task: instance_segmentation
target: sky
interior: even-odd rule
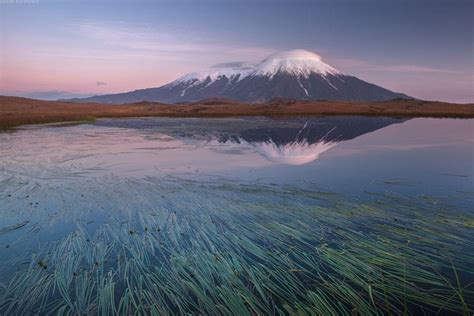
[[[120,92],[163,85],[186,73],[202,70],[219,63],[236,62],[257,62],[273,52],[292,49],[308,49],[320,55],[324,61],[344,73],[417,98],[455,102],[474,102],[474,0],[360,0],[266,1],[262,0],[152,1],[96,1],[0,0],[0,94],[23,96],[48,99]]]

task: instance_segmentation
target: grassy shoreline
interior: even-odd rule
[[[279,186],[219,179],[199,181],[152,176],[143,181],[117,175],[104,177],[79,178],[66,182],[52,182],[46,186],[25,187],[22,177],[10,182],[0,194],[8,204],[0,205],[18,224],[7,228],[37,224],[42,236],[55,236],[39,240],[37,246],[4,263],[0,268],[5,286],[0,288],[0,313],[4,315],[19,314],[104,314],[127,315],[168,314],[170,310],[180,314],[229,315],[436,315],[471,315],[474,305],[473,273],[469,268],[474,264],[472,216],[462,208],[453,207],[448,201],[468,198],[457,194],[444,198],[425,196],[403,197],[396,194],[372,192],[365,200],[313,187]],[[14,202],[25,197],[25,190],[30,194],[28,200],[58,201],[47,208],[30,213]],[[24,241],[37,236],[36,230],[17,230]],[[24,245],[13,243],[9,251],[2,243],[4,254]],[[87,213],[91,206],[96,206],[97,218]],[[56,205],[75,205],[57,210]],[[67,225],[69,219],[75,224]]]
[[[464,118],[474,118],[474,104],[454,104],[441,102],[414,100],[397,100],[378,102],[301,101],[276,100],[271,102],[256,104],[248,104],[222,100],[214,100],[185,104],[169,104],[145,102],[119,105],[88,103],[83,104],[54,101],[46,101],[14,97],[0,96],[0,130],[10,129],[21,125],[68,122],[92,121],[99,118],[152,117],[209,117],[267,116],[274,117],[297,116],[336,116],[341,115],[415,117]]]

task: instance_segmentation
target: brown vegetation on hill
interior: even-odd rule
[[[416,100],[405,100],[401,99],[381,102],[310,101],[281,100],[277,99],[265,103],[253,104],[247,104],[226,100],[215,99],[186,104],[166,104],[146,102],[118,105],[88,103],[84,104],[53,101],[45,101],[15,97],[0,96],[0,128],[4,129],[26,124],[33,124],[59,122],[92,120],[105,117],[148,117],[152,116],[171,117],[221,117],[244,116],[286,116],[305,115],[309,116],[338,115],[398,116],[405,117],[447,117],[474,118],[474,104],[452,104],[448,103]]]

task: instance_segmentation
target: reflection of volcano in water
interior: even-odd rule
[[[229,142],[237,144],[250,145],[262,156],[271,161],[284,164],[299,165],[305,164],[315,160],[323,153],[341,142],[349,140],[370,132],[383,128],[392,124],[402,122],[403,120],[391,118],[343,117],[345,118],[318,118],[308,119],[304,122],[302,127],[266,127],[244,130],[236,135],[227,135],[219,137],[219,141],[225,143]]]
[[[382,117],[304,117],[277,119],[258,117],[248,117],[250,118],[212,119],[161,118],[143,119],[108,119],[98,120],[95,125],[143,130],[145,137],[152,139],[159,133],[194,144],[208,144],[213,141],[239,147],[243,149],[252,149],[269,161],[287,164],[300,165],[316,160],[323,153],[340,143],[394,124],[404,122],[405,119]]]

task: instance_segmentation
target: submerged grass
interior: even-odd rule
[[[326,192],[297,189],[293,187],[215,182],[199,182],[148,177],[145,181],[112,178],[105,179],[101,186],[85,183],[82,188],[93,188],[96,193],[86,192],[90,198],[86,208],[96,207],[107,215],[107,220],[92,230],[80,215],[71,215],[73,205],[68,205],[62,217],[75,218],[77,224],[73,230],[54,241],[41,241],[38,250],[13,260],[30,262],[11,276],[0,292],[0,314],[12,315],[55,313],[61,315],[84,314],[149,314],[264,315],[311,314],[326,315],[433,314],[440,313],[469,314],[473,312],[474,301],[473,272],[474,260],[473,229],[462,222],[473,220],[471,214],[446,208],[441,202],[423,197],[406,198],[390,194],[375,194],[369,202]],[[76,200],[72,190],[57,187],[70,195],[69,201]],[[104,201],[103,197],[111,195],[117,200]]]

